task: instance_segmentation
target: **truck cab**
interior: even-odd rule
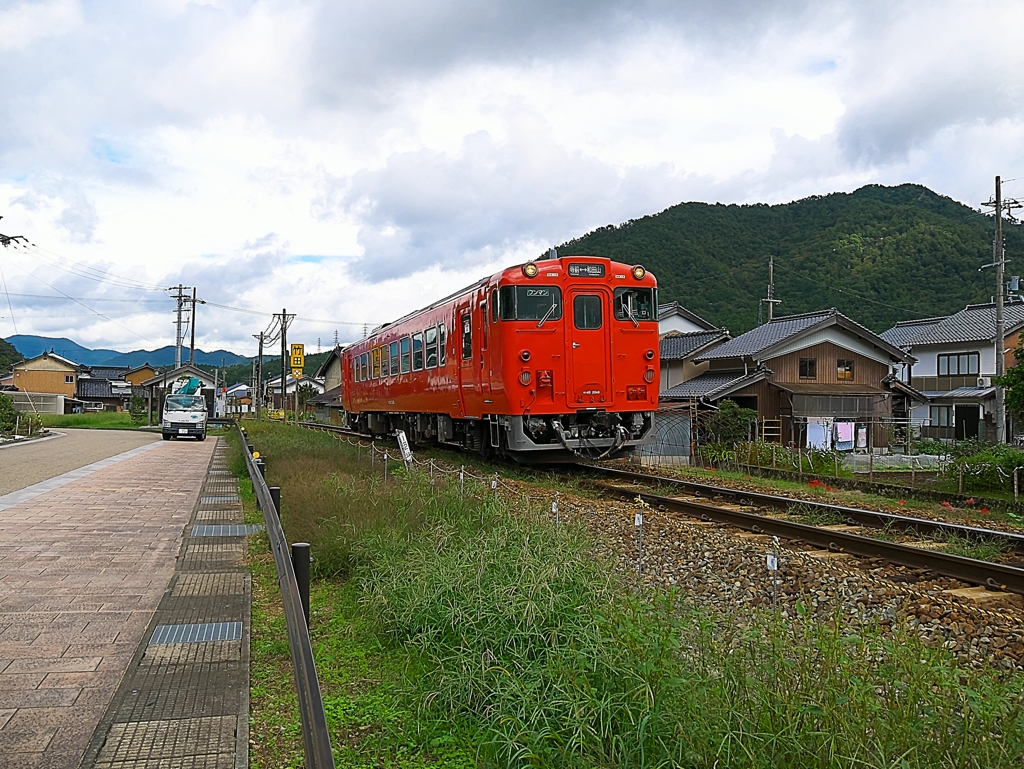
[[[207,422],[208,414],[206,400],[202,395],[174,393],[166,396],[164,401],[161,424],[163,440],[170,440],[177,437],[193,437],[200,441],[205,440],[207,433]]]

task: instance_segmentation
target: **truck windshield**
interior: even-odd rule
[[[169,411],[183,411],[206,410],[206,405],[204,397],[192,395],[172,395],[167,397],[165,407]]]

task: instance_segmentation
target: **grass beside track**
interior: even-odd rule
[[[117,429],[138,429],[139,426],[132,424],[130,414],[126,412],[111,412],[104,411],[87,413],[58,415],[54,414],[39,414],[43,427],[52,428],[94,428]]]
[[[743,615],[693,610],[679,594],[641,592],[616,580],[611,565],[594,560],[587,535],[572,526],[553,527],[542,509],[522,500],[494,500],[487,486],[468,482],[463,499],[457,485],[398,470],[385,485],[365,454],[325,436],[290,426],[247,424],[252,440],[268,464],[268,481],[282,487],[282,519],[289,541],[311,541],[316,579],[312,597],[313,645],[339,767],[663,767],[1012,767],[1024,761],[1024,723],[1020,676],[960,668],[945,651],[925,648],[911,632],[816,622],[804,614],[789,622],[767,611]],[[301,741],[285,632],[272,560],[263,534],[252,543],[253,599],[251,755],[253,767],[301,766]],[[248,514],[253,516],[251,488],[242,482]],[[234,470],[245,467],[235,440]]]

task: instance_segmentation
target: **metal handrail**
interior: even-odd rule
[[[309,633],[306,623],[300,594],[286,538],[280,523],[279,513],[264,479],[247,447],[245,436],[240,426],[236,425],[254,491],[262,509],[278,575],[278,580],[283,602],[301,718],[306,766],[310,769],[334,769],[335,765],[319,682],[315,666]]]

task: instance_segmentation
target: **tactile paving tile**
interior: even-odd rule
[[[237,572],[220,573],[181,574],[176,581],[171,596],[203,596],[226,595],[240,595],[244,593],[245,585],[244,574]]]
[[[232,641],[242,639],[242,622],[219,622],[217,623],[208,623],[177,625],[159,625],[155,628],[149,644],[184,643],[199,643],[215,641]]]
[[[191,537],[243,537],[256,532],[264,530],[264,525],[255,525],[233,524],[224,525],[206,524],[199,524],[192,527],[191,532]]]
[[[155,766],[166,767],[176,766],[187,767],[232,767],[234,762],[233,744],[236,730],[236,716],[220,716],[113,724],[94,765],[99,769],[113,769],[121,767]],[[168,761],[173,758],[183,762],[186,757],[202,759],[203,763],[189,763],[173,764]],[[232,747],[232,753],[224,752],[227,745]]]
[[[182,568],[222,568],[227,563],[241,565],[245,550],[245,542],[229,543],[201,542],[194,541],[188,543]]]
[[[166,674],[158,677],[150,688],[134,691],[120,702],[114,719],[115,723],[141,722],[185,718],[212,717],[239,713],[240,693],[237,688],[225,685],[233,675],[237,678],[237,669],[216,670],[217,666],[203,666],[209,669],[200,681],[196,675],[181,674],[189,669],[183,666],[152,666],[140,669],[145,673],[150,671],[161,672]],[[146,687],[148,680],[140,677],[140,684]]]
[[[234,641],[225,642],[151,644],[147,647],[140,662],[141,666],[159,666],[212,664],[226,662],[238,662],[241,658],[241,643]]]
[[[223,522],[227,523],[240,521],[242,517],[240,506],[238,510],[218,508],[197,511],[194,519],[198,522]]]

